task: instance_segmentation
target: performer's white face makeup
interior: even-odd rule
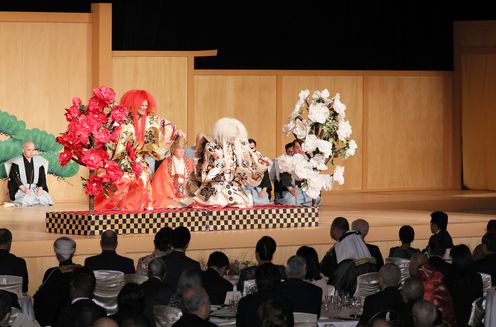
[[[146,100],[145,99],[138,110],[138,113],[143,116],[147,114],[148,105],[148,101]]]
[[[26,158],[27,159],[31,159],[35,154],[35,146],[32,142],[28,142],[23,145],[23,154]]]
[[[183,148],[176,148],[174,151],[173,155],[177,158],[183,158],[185,153],[185,149]]]

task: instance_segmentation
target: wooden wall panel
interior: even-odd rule
[[[444,76],[368,76],[367,104],[368,108],[368,134],[363,136],[367,138],[368,145],[367,178],[369,190],[392,189],[416,189],[443,188],[443,174],[444,160],[450,160],[444,156],[445,140],[444,129],[451,127],[445,119],[445,90]]]
[[[462,132],[463,138],[462,142],[464,177],[464,185],[471,189],[487,189],[496,190],[496,111],[495,101],[496,79],[496,54],[466,54],[461,56],[462,92]]]
[[[271,76],[194,76],[194,93],[194,133],[203,132],[210,133],[215,121],[223,117],[233,117],[243,122],[248,130],[249,136],[257,141],[257,148],[270,157],[274,157],[276,152],[275,145],[276,133],[275,129],[276,121],[276,78]],[[226,75],[230,72],[226,71]]]
[[[341,93],[341,101],[347,105],[346,117],[352,126],[353,130],[352,138],[357,142],[358,146],[355,156],[343,162],[337,163],[345,166],[345,184],[342,186],[337,185],[334,189],[357,190],[361,190],[362,186],[362,158],[363,144],[362,140],[363,80],[363,76],[284,76],[282,79],[282,105],[281,126],[287,123],[288,117],[297,101],[300,90],[305,89],[309,89],[311,93],[316,90],[328,89],[332,97],[337,93]],[[282,148],[277,150],[277,154],[282,154],[284,150],[284,145],[294,139],[294,135],[286,136],[282,131],[278,131],[278,137],[282,137]],[[329,165],[331,174],[334,169]]]
[[[28,128],[38,128],[57,135],[65,130],[67,125],[64,115],[64,108],[70,107],[72,96],[79,96],[85,101],[88,97],[90,89],[91,66],[90,51],[90,25],[86,23],[70,22],[60,23],[38,22],[10,22],[0,21],[0,41],[3,46],[0,55],[0,109],[8,112],[25,121]],[[72,201],[79,201],[84,198],[79,175],[68,180],[69,183],[60,182],[53,178],[49,177],[48,186],[53,197],[56,202]],[[85,170],[81,169],[82,175],[86,174]]]
[[[127,91],[131,89],[144,89],[151,93],[154,97],[157,103],[157,114],[177,124],[184,132],[188,132],[187,127],[187,57],[115,57],[112,59],[113,65],[113,86],[118,95],[118,99]]]

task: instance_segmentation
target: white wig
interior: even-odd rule
[[[222,145],[225,157],[226,157],[227,144],[232,144],[236,155],[238,160],[238,165],[241,165],[242,155],[242,143],[247,144],[248,135],[247,131],[245,127],[239,120],[233,118],[225,117],[220,119],[215,123],[213,127],[212,134],[214,140],[217,144]]]

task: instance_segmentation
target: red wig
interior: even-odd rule
[[[146,120],[142,119],[138,122],[138,111],[145,100],[148,102],[148,106],[147,110],[146,115],[154,114],[156,110],[156,103],[152,95],[146,91],[142,90],[129,90],[121,97],[120,104],[126,107],[130,111],[133,118],[137,140],[138,144],[143,145],[144,141],[144,133]]]

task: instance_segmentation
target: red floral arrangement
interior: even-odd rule
[[[129,112],[126,107],[115,103],[115,93],[113,89],[105,86],[93,89],[93,95],[89,100],[87,105],[83,105],[80,98],[76,97],[72,98],[72,106],[66,110],[65,117],[69,123],[66,132],[56,138],[57,142],[64,146],[63,151],[59,155],[59,163],[64,166],[71,160],[90,169],[90,179],[82,178],[86,194],[96,196],[108,193],[109,187],[115,182],[121,179],[125,172],[133,173],[137,176],[141,175],[142,168],[140,163],[136,161],[136,155],[132,144],[128,144],[126,148],[129,160],[125,162],[118,162],[111,160],[111,154],[115,147],[119,138],[122,124],[128,121]]]

